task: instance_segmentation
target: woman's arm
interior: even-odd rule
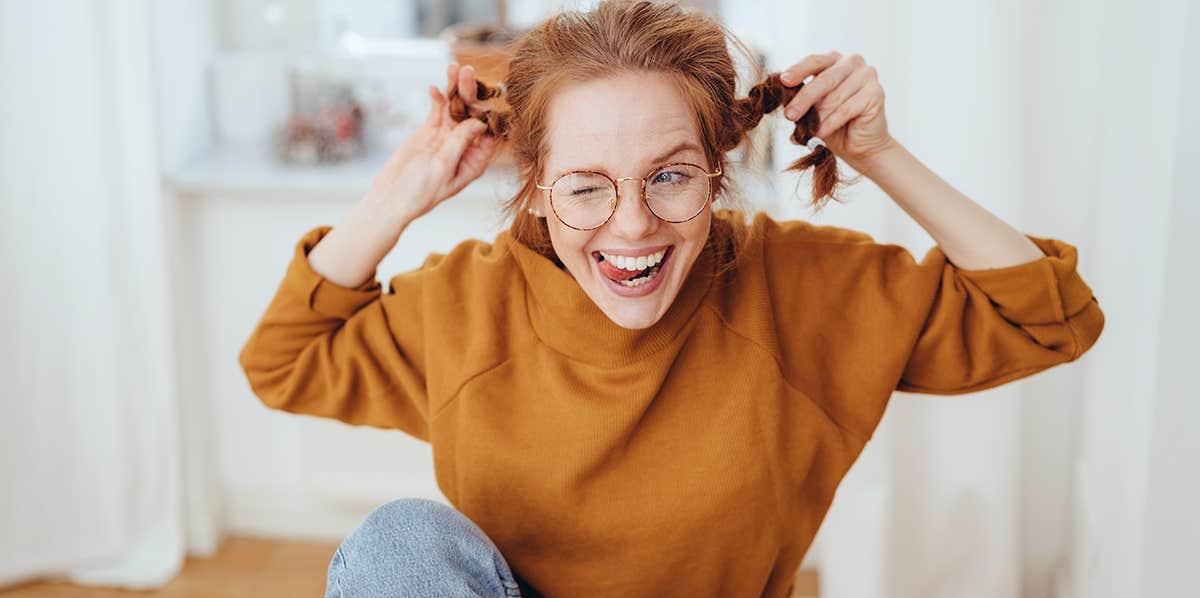
[[[1022,264],[1039,259],[1044,255],[1032,241],[952,187],[929,169],[891,136],[886,123],[884,92],[876,71],[860,54],[845,55],[832,51],[808,56],[782,73],[784,85],[800,87],[785,109],[786,118],[795,121],[813,108],[818,113],[820,125],[816,134],[833,153],[876,183],[932,236],[951,262],[964,270],[993,269]],[[813,80],[801,86],[801,81],[810,76]]]
[[[343,287],[354,288],[366,282],[409,224],[458,192],[482,174],[496,149],[496,139],[484,134],[486,127],[481,121],[471,118],[455,123],[449,114],[447,98],[435,87],[430,87],[429,92],[432,103],[426,122],[419,128],[390,156],[365,195],[348,215],[321,239],[308,256],[310,267],[325,279]],[[450,63],[447,72],[449,84],[458,86],[460,97],[475,97],[476,87],[473,67]]]
[[[955,266],[968,270],[995,269],[1026,263],[1044,257],[1044,253],[1023,234],[954,188],[921,162],[901,144],[893,139],[886,147],[860,162],[846,161],[857,171],[871,179],[935,239],[937,244]]]
[[[355,288],[374,277],[378,265],[395,245],[411,220],[407,217],[399,214],[394,202],[368,195],[362,198],[341,222],[326,234],[307,256],[311,268],[318,274],[337,285],[348,288]]]
[[[299,239],[279,288],[239,354],[239,361],[252,391],[266,406],[290,412],[338,419],[347,423],[400,429],[427,441],[432,398],[427,376],[430,354],[446,345],[436,326],[446,316],[430,310],[467,269],[478,243],[463,243],[449,256],[432,253],[421,268],[393,277],[386,296],[375,278],[376,268],[409,224],[479,176],[496,148],[494,139],[483,135],[484,123],[472,118],[455,124],[448,113],[446,100],[436,88],[430,90],[433,103],[428,120],[390,157],[363,198],[337,227],[318,226]],[[470,79],[469,97],[475,93],[471,69],[451,65],[448,75],[453,83],[464,71]]]

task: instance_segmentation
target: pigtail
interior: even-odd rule
[[[743,133],[752,129],[758,125],[763,116],[788,103],[797,94],[804,84],[793,87],[784,86],[780,73],[772,73],[763,81],[750,89],[746,98],[735,100],[734,115],[737,125]],[[840,182],[836,157],[828,147],[820,143],[809,153],[788,166],[786,170],[802,171],[809,168],[813,168],[812,179],[812,205],[819,209],[829,199],[840,201],[833,193]],[[815,107],[809,109],[796,123],[791,138],[800,145],[806,145],[820,127],[819,117]]]
[[[451,85],[447,95],[449,103],[448,108],[450,116],[456,123],[473,117],[485,123],[488,133],[497,139],[505,139],[509,130],[511,121],[509,112],[493,108],[479,108],[471,106],[459,95],[457,85]],[[503,83],[492,86],[476,79],[476,101],[486,101],[496,99],[503,99],[504,93]]]

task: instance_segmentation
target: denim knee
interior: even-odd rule
[[[326,596],[413,596],[428,595],[451,596],[517,596],[516,585],[507,564],[491,540],[467,517],[452,507],[436,501],[420,498],[406,498],[391,501],[377,508],[342,542],[330,563]]]
[[[460,531],[463,523],[458,519],[466,517],[454,508],[433,500],[422,498],[402,498],[387,502],[373,510],[354,531],[351,536],[371,542],[403,540],[410,543],[415,541],[432,542],[446,539],[447,535]]]

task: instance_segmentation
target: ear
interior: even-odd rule
[[[529,178],[529,186],[532,190],[526,202],[525,211],[537,217],[542,217],[553,216],[549,202],[549,191],[535,187],[541,179],[534,173],[527,169],[523,169],[522,175]]]
[[[552,215],[550,209],[545,190],[539,190],[527,203],[526,211],[531,215],[535,217],[543,218]]]

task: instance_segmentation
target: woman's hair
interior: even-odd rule
[[[451,118],[460,121],[472,116],[486,122],[489,132],[510,148],[522,174],[522,186],[503,206],[512,219],[511,231],[515,239],[553,259],[546,222],[527,213],[526,208],[539,189],[535,188],[547,157],[547,112],[553,94],[565,84],[633,71],[662,73],[675,79],[695,115],[704,151],[711,166],[727,171],[726,153],[740,145],[765,115],[784,105],[804,86],[786,87],[775,72],[751,88],[745,98],[736,98],[737,73],[727,43],[738,41],[717,22],[703,13],[686,10],[673,3],[625,0],[605,0],[589,12],[569,11],[553,15],[517,40],[505,82],[493,84],[477,81],[477,100],[496,100],[483,108],[468,106],[452,84],[448,93]],[[818,208],[833,195],[839,180],[836,158],[826,146],[821,145],[789,166],[788,170],[813,169],[813,205]],[[733,238],[728,224],[715,217],[708,241],[716,253],[719,273],[731,270],[742,240]],[[812,108],[797,121],[791,139],[805,145],[819,128],[818,113]],[[724,176],[714,179],[717,199],[726,196],[727,186]]]

